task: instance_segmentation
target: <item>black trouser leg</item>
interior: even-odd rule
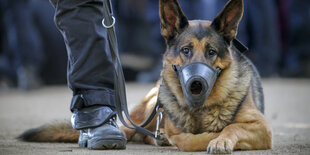
[[[51,1],[55,8],[55,21],[56,25],[63,35],[68,54],[68,69],[67,74],[68,84],[73,92],[73,97],[71,105],[71,110],[73,113],[73,127],[77,129],[99,126],[116,113],[114,113],[115,106],[114,101],[113,76],[114,70],[109,48],[108,46],[106,29],[100,24],[103,17],[103,9],[102,0],[51,0]]]

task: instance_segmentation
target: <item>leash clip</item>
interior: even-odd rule
[[[115,20],[114,16],[111,16],[113,21],[112,20],[112,24],[108,26],[104,24],[106,23],[104,22],[105,20],[103,17],[102,23],[103,27],[108,28],[106,29],[111,28],[115,25]]]
[[[159,126],[161,121],[163,117],[163,116],[162,112],[159,112],[157,117],[156,124],[155,136],[156,140],[160,135]]]

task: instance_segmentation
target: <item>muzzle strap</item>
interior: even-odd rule
[[[178,69],[179,71],[180,67],[179,66],[173,65],[172,66],[173,71],[174,70],[177,77],[179,77]]]
[[[235,39],[237,38],[233,39],[233,45],[242,53],[246,52],[247,50],[248,52],[248,48],[237,39]]]
[[[179,73],[178,70],[180,70],[180,67],[175,65],[172,65],[172,69],[174,70],[177,77],[179,77]],[[216,68],[217,77],[218,76],[219,76],[222,70],[221,68]]]

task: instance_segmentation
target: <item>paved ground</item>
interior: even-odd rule
[[[70,116],[69,106],[71,93],[66,86],[54,86],[52,87],[47,87],[31,92],[21,92],[17,90],[12,90],[0,91],[0,155],[5,154],[73,154],[146,154],[184,154],[173,147],[158,147],[141,144],[129,143],[126,150],[116,151],[95,151],[79,148],[77,144],[49,143],[34,143],[20,142],[14,138],[27,129],[39,126],[56,120],[61,121],[69,120]],[[310,80],[267,79],[263,81],[266,105],[266,116],[272,125],[274,133],[274,147],[272,150],[260,151],[237,151],[236,154],[310,154]],[[149,84],[145,85],[131,83],[127,85],[128,97],[128,101],[131,107],[141,99],[153,85]],[[205,154],[203,151],[196,154]],[[195,154],[193,153],[183,153],[186,154]]]

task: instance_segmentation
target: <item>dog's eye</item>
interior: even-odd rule
[[[216,51],[211,49],[212,50],[209,50],[208,54],[209,56],[213,56],[217,54],[217,52]]]
[[[191,49],[187,47],[185,47],[181,49],[181,52],[186,56],[190,56],[191,54]]]

